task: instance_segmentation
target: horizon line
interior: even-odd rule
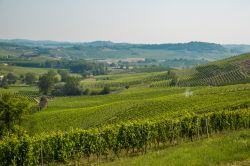
[[[37,42],[52,42],[63,43],[82,44],[86,43],[101,42],[110,42],[116,44],[131,44],[138,45],[142,44],[149,45],[153,45],[170,44],[184,44],[193,42],[208,43],[212,44],[229,45],[250,45],[250,43],[242,43],[238,44],[234,43],[222,43],[218,42],[204,41],[192,40],[188,41],[176,42],[162,42],[156,43],[158,42],[152,43],[148,43],[136,42],[126,42],[107,40],[100,40],[100,39],[89,41],[77,41],[63,40],[59,40],[41,39],[37,39],[19,38],[0,38],[0,40],[10,40],[8,41],[15,40],[23,40]]]

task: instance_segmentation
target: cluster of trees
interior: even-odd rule
[[[8,88],[9,85],[15,84],[18,80],[23,83],[25,83],[29,85],[35,84],[37,81],[38,80],[36,74],[34,73],[27,73],[24,75],[20,75],[19,77],[16,75],[12,73],[8,73],[7,75],[3,75],[3,76],[0,80],[0,87],[7,88]]]
[[[17,77],[17,76],[12,73],[8,73],[7,75],[3,76],[3,78],[1,78],[0,83],[0,87],[2,87],[6,88],[11,84],[15,84],[18,78]]]
[[[37,82],[38,79],[37,78],[35,73],[26,73],[23,77],[23,82],[29,85],[31,85]]]
[[[46,73],[39,77],[38,86],[41,94],[46,95],[51,94],[55,96],[66,96],[85,95],[90,94],[89,89],[84,89],[81,85],[81,77],[73,76],[71,76],[68,70],[59,70],[56,72],[53,70],[52,70],[47,73]],[[102,91],[96,94],[102,94],[100,95],[109,94],[110,92],[110,88],[108,87],[104,87]],[[60,78],[62,79],[59,79],[58,75],[60,75]]]
[[[81,86],[80,87],[80,83],[81,79],[79,77],[69,76],[66,80],[64,84],[57,84],[54,88],[51,93],[54,95],[59,96],[67,96],[82,95],[84,91],[83,90]]]
[[[39,89],[41,94],[46,95],[53,94],[51,95],[58,96],[72,96],[77,95],[90,94],[89,89],[84,90],[80,83],[82,77],[76,76],[71,76],[69,71],[61,69],[57,71],[51,70],[44,74],[39,77],[34,73],[29,72],[23,75],[17,76],[12,73],[9,73],[0,79],[0,87],[8,88],[9,85],[14,84],[18,81],[22,83],[24,83],[28,85],[37,85]],[[108,94],[110,91],[109,87],[104,87],[102,91],[97,94]]]
[[[54,84],[58,82],[59,80],[57,76],[56,78],[57,74],[55,71],[52,70],[48,72],[49,73],[43,74],[43,75],[39,77],[38,86],[41,93],[45,95],[49,94],[54,86]]]
[[[104,74],[106,73],[105,66],[103,63],[89,61],[83,60],[77,60],[79,61],[71,60],[72,61],[66,60],[47,60],[43,62],[35,61],[24,61],[20,59],[20,60],[13,61],[9,62],[10,64],[18,66],[27,67],[33,67],[46,68],[63,69],[67,69],[74,73],[78,73],[84,76],[87,75],[99,75]]]
[[[103,63],[90,62],[81,60],[82,61],[71,62],[69,66],[70,71],[74,73],[78,73],[84,75],[82,76],[88,75],[92,75],[90,74],[97,75],[101,75],[106,73],[105,67]]]
[[[52,70],[47,73],[46,73],[39,77],[38,85],[39,89],[42,94],[46,95],[50,94],[58,96],[67,96],[80,95],[83,93],[82,89],[80,85],[81,78],[79,77],[74,76],[70,76],[70,73],[66,70],[58,70],[58,73]],[[62,80],[59,79],[58,74],[60,75],[61,79]]]

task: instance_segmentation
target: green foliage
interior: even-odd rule
[[[12,73],[8,73],[6,77],[8,84],[15,84],[17,80],[17,77]]]
[[[86,75],[91,75],[89,74],[98,75],[105,74],[105,71],[104,64],[100,63],[84,61],[85,60],[80,60],[82,61],[76,61],[72,63],[70,63],[69,68],[71,72],[75,73],[79,73],[83,75],[83,76]]]
[[[2,76],[4,77],[0,79],[0,87],[7,88],[8,88],[9,85],[14,84],[17,82],[17,76],[10,72],[10,74],[9,72],[6,76]]]
[[[250,107],[250,84],[244,84],[240,85],[235,85],[219,87],[195,87],[187,88],[173,87],[155,88],[131,87],[120,92],[112,93],[107,95],[85,96],[57,97],[50,100],[48,109],[28,116],[26,121],[22,123],[24,128],[32,134],[45,132],[59,131],[57,130],[67,131],[71,128],[79,128],[86,129],[104,125],[105,124],[113,124],[141,119],[152,119],[164,116],[172,118],[184,116],[188,113],[194,114],[192,113],[202,114],[206,112],[215,112],[222,109],[229,110],[240,107],[240,105],[247,107]]]
[[[101,92],[100,93],[100,94],[105,95],[110,93],[110,88],[107,86],[105,86]]]
[[[2,65],[0,63],[0,69],[1,73],[4,73],[6,75],[11,72],[14,73],[16,74],[14,75],[25,75],[25,74],[30,72],[34,73],[38,76],[43,74],[47,72],[50,69],[43,68],[39,68],[25,67],[21,67],[6,65],[8,66]]]
[[[39,77],[39,79],[38,86],[41,93],[46,95],[50,93],[50,92],[54,86],[54,85],[58,80],[56,76],[56,73],[52,70],[47,73]]]
[[[70,75],[69,71],[65,70],[59,70],[57,71],[59,75],[60,73],[61,79],[62,82],[66,82],[68,78]]]
[[[8,82],[7,78],[4,76],[2,80],[0,80],[0,87],[7,88],[8,88],[9,85]]]
[[[68,77],[64,86],[63,85],[63,89],[64,95],[68,96],[81,95],[82,93],[82,91],[80,85],[80,78],[78,77],[74,77],[70,76],[72,77]]]
[[[150,73],[136,73],[116,74],[112,74],[108,75],[96,76],[96,80],[84,80],[82,83],[83,86],[89,88],[103,88],[106,86],[112,88],[123,88],[126,86],[139,85],[149,85],[154,82],[163,81],[165,81],[170,79],[173,77],[168,73],[170,72],[152,72]]]
[[[25,98],[17,97],[13,95],[9,94],[2,94],[0,97],[0,136],[5,134],[8,133],[14,133],[15,131],[15,125],[19,125],[20,126],[22,118],[29,110],[29,103]]]
[[[155,165],[175,166],[188,165],[193,166],[216,165],[229,165],[246,166],[250,164],[249,156],[250,140],[250,129],[240,131],[230,131],[214,135],[209,139],[203,139],[192,142],[185,143],[173,146],[167,147],[165,149],[157,150],[153,150],[147,153],[147,154],[130,157],[122,157],[114,161],[101,163],[100,165],[111,166],[129,166],[134,165],[138,166],[147,165],[157,166]]]
[[[82,86],[81,88],[80,83],[81,79],[78,77],[72,76],[68,76],[65,83],[59,83],[54,86],[52,91],[51,94],[57,96],[75,96],[82,95],[83,93]]]
[[[152,121],[144,121],[124,124],[106,127],[94,130],[95,129],[87,130],[77,130],[65,133],[59,133],[48,135],[42,135],[29,138],[24,137],[22,140],[8,139],[0,143],[0,161],[1,165],[24,165],[33,163],[37,164],[42,161],[44,163],[59,162],[66,163],[70,160],[77,159],[84,156],[88,158],[93,155],[101,156],[100,155],[106,156],[108,153],[112,152],[118,155],[123,150],[129,151],[135,148],[140,149],[143,153],[152,144],[159,145],[160,143],[171,142],[179,138],[184,138],[193,139],[198,136],[206,135],[215,133],[219,131],[228,130],[235,130],[247,128],[250,128],[250,114],[249,110],[239,110],[235,111],[225,111],[203,115],[187,116],[183,118],[172,119],[172,120],[161,118],[163,119]]]
[[[33,84],[37,81],[37,78],[35,73],[26,73],[25,76],[24,80],[26,84],[32,85]]]
[[[237,56],[223,60],[209,63],[210,64],[205,65],[201,65],[193,69],[194,73],[190,74],[191,75],[186,74],[186,76],[180,76],[177,85],[182,86],[191,86],[208,85],[217,86],[234,84],[245,83],[249,83],[250,79],[250,70],[249,66],[250,58],[250,54],[242,54],[244,55]],[[176,73],[180,72],[182,71],[176,71]]]

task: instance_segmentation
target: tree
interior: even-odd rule
[[[25,83],[25,75],[21,74],[20,73],[19,80],[23,83]]]
[[[16,125],[20,126],[23,115],[29,111],[29,104],[28,100],[22,97],[17,97],[10,94],[2,94],[0,98],[0,135],[2,135],[6,132],[13,133],[15,132],[15,127]]]
[[[100,93],[101,94],[106,95],[104,94],[109,94],[110,92],[110,87],[107,86],[106,85]]]
[[[64,96],[64,84],[63,83],[60,83],[56,84],[51,92],[52,95],[57,96]]]
[[[55,83],[59,82],[59,78],[58,73],[54,70],[49,70],[47,74],[49,77],[53,78]]]
[[[58,74],[59,73],[61,77],[61,81],[64,82],[66,82],[68,77],[70,76],[69,71],[65,70],[58,70]]]
[[[0,82],[0,87],[7,88],[8,88],[8,82],[6,76],[4,76],[2,80]]]
[[[178,84],[178,80],[175,76],[174,78],[172,78],[169,84],[171,86],[177,86]]]
[[[35,74],[33,73],[26,73],[25,76],[24,81],[25,79],[25,83],[30,85],[33,84],[34,84],[34,83],[37,79]]]
[[[15,84],[17,80],[17,77],[12,73],[8,73],[6,77],[7,79],[8,84]]]
[[[83,60],[79,61],[77,61],[70,63],[69,68],[71,72],[76,73],[82,74],[84,75],[88,74],[87,75],[93,74],[94,75],[104,74],[105,72],[105,67],[103,63],[91,62]]]
[[[81,95],[82,93],[82,91],[80,85],[80,78],[76,77],[68,77],[68,78],[64,86],[64,95]]]
[[[49,72],[39,77],[38,86],[41,93],[45,95],[49,94],[52,89],[54,85],[57,81],[58,79],[56,78],[56,74],[53,74],[55,73],[49,71]]]

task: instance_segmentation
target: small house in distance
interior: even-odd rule
[[[0,75],[0,81],[2,81],[4,77],[4,75]]]

